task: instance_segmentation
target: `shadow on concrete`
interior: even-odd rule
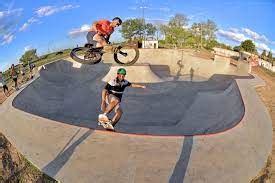
[[[171,76],[171,72],[169,66],[167,65],[150,65],[151,70],[159,77],[161,78],[166,77],[167,77]]]
[[[193,137],[185,137],[183,142],[182,149],[179,159],[176,164],[172,174],[169,180],[169,183],[180,183],[184,182],[184,179],[187,169],[191,154],[193,143]]]
[[[66,148],[68,145],[79,132],[80,130],[80,128],[68,142],[64,148],[60,152],[56,157],[55,159],[54,159],[45,166],[42,170],[52,177],[56,176],[57,174],[67,162],[73,154],[78,145],[79,145],[87,138],[92,134],[93,130],[89,130],[86,132],[78,139],[74,142],[68,147]]]

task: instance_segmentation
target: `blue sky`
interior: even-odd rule
[[[120,16],[123,19],[142,17],[142,8],[147,22],[158,23],[167,23],[170,18],[177,13],[181,13],[188,16],[190,25],[194,22],[204,21],[211,18],[218,26],[217,36],[218,40],[231,45],[239,45],[241,41],[248,39],[252,39],[255,43],[259,51],[263,49],[272,50],[275,56],[275,26],[270,25],[274,22],[275,16],[275,0],[227,0],[223,1],[213,0],[206,1],[198,0],[191,1],[177,0],[118,0],[114,1],[108,0],[102,1],[80,0],[41,0],[37,1],[25,0],[0,0],[0,70],[6,69],[12,63],[17,63],[21,55],[27,50],[33,48],[37,49],[38,55],[64,48],[77,46],[77,44],[82,45],[85,41],[86,32],[93,21],[100,19],[111,19],[116,16]],[[117,30],[112,37],[111,41],[122,40],[120,35]]]

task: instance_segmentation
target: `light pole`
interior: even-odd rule
[[[142,10],[142,40],[145,41],[145,8],[148,8],[145,6],[140,6],[140,7]]]
[[[201,50],[202,48],[202,23],[200,23],[201,27]]]

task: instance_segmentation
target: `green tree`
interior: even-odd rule
[[[38,59],[37,52],[36,54],[36,49],[32,49],[27,51],[21,56],[22,57],[18,60],[25,65],[28,64],[28,63]]]
[[[264,59],[266,59],[267,53],[266,55],[266,50],[263,50],[262,55],[261,53],[261,58]]]
[[[252,53],[256,53],[256,47],[254,43],[253,44],[252,40],[246,40],[242,42],[241,43],[240,47],[243,48],[244,51]]]
[[[205,48],[211,50],[212,49],[218,45],[218,42],[214,39],[211,40],[206,43],[206,44]]]
[[[215,33],[217,30],[217,25],[211,20],[207,20],[206,22],[194,23],[193,23],[191,27],[191,31],[196,38],[195,38],[197,43],[197,47],[204,47],[208,49],[211,49],[218,44],[216,44],[215,43],[216,39]]]
[[[154,24],[148,23],[146,24],[145,25],[145,34],[148,36],[154,36],[157,30],[156,26],[152,25]]]
[[[239,52],[243,50],[242,49],[240,46],[234,46],[233,49],[233,51]]]
[[[155,33],[157,29],[156,28],[153,24],[150,23],[144,24],[144,21],[145,20],[136,18],[137,19],[129,19],[123,22],[122,27],[120,31],[122,35],[123,38],[127,40],[131,40],[137,38],[137,39],[141,39],[144,34],[148,36],[154,36]]]
[[[177,14],[169,20],[168,25],[162,25],[160,28],[161,32],[165,35],[165,41],[166,43],[174,46],[175,47],[182,47],[186,46],[187,40],[190,35],[190,34],[187,29],[183,28],[188,24],[188,20],[186,16],[182,14]]]
[[[194,37],[195,43],[196,41],[196,46],[197,48],[202,47],[202,23],[193,23],[191,27],[191,31]]]
[[[178,13],[170,19],[168,25],[170,27],[179,27],[183,28],[181,27],[188,25],[188,18],[183,14]]]
[[[135,37],[141,37],[143,33],[143,20],[141,19],[129,19],[125,21],[124,21],[121,28],[120,32],[121,32],[123,38],[127,40],[130,40],[134,38]]]
[[[218,29],[217,30],[217,26],[214,21],[208,19],[206,22],[202,23],[203,32],[203,36],[206,41],[209,42],[207,41],[212,41],[216,39],[216,37],[215,33]]]

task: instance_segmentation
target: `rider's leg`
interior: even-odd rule
[[[108,44],[106,40],[103,36],[99,34],[95,34],[93,38],[93,40],[97,42],[96,47],[104,47],[103,50],[103,51],[108,52],[113,52],[114,49],[113,46]]]
[[[118,108],[115,113],[115,115],[112,120],[112,125],[115,126],[116,124],[120,119],[123,113],[122,109],[119,107]]]
[[[115,99],[111,101],[104,112],[106,114],[110,113],[115,107],[119,102],[117,99]]]
[[[93,38],[96,33],[97,32],[91,31],[89,33],[88,31],[86,38],[88,43],[93,45],[95,48],[97,43],[94,39],[93,41]]]
[[[103,46],[107,45],[107,43],[104,37],[99,34],[95,34],[93,37],[93,41],[96,41],[97,42],[96,47],[105,47]]]
[[[103,113],[106,109],[106,103],[107,105],[109,103],[109,99],[108,95],[109,95],[106,89],[103,89],[101,95],[102,96],[101,99],[101,110]]]

